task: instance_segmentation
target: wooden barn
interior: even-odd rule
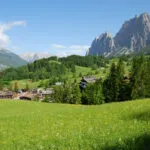
[[[95,83],[96,82],[96,78],[93,76],[85,76],[85,78],[84,76],[80,82],[80,89],[82,89],[86,88],[86,86],[90,83]]]
[[[9,91],[0,91],[0,99],[13,99],[13,92]]]
[[[35,94],[27,93],[25,93],[19,96],[20,100],[33,100],[35,98]]]

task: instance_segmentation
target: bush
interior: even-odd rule
[[[94,65],[93,64],[91,68],[93,69],[91,70],[97,70],[98,66],[95,64]]]
[[[49,103],[50,100],[49,100],[48,96],[44,96],[46,97],[42,100],[42,102]]]
[[[102,89],[102,85],[101,81],[97,81],[97,82],[93,84],[89,84],[85,89],[82,94],[82,104],[86,104],[91,105],[103,104],[104,102],[104,98]]]
[[[39,101],[39,99],[36,95],[33,100],[34,101]]]

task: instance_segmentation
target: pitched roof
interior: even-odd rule
[[[93,83],[96,82],[96,78],[93,76],[87,76],[83,77],[83,80],[89,83]]]
[[[13,92],[9,91],[0,91],[0,96],[8,96],[9,94],[9,96],[13,95]]]

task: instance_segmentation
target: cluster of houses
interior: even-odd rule
[[[34,89],[27,91],[23,89],[18,91],[19,92],[13,92],[6,89],[2,91],[0,91],[0,99],[9,99],[20,100],[18,99],[23,100],[34,100],[36,98],[40,100],[42,100],[47,96],[48,98],[51,94],[55,93],[54,92],[53,88],[48,88],[45,90],[44,90],[40,88],[38,89]],[[81,90],[81,91],[85,88],[86,88],[87,85],[91,83],[95,83],[96,82],[96,78],[93,76],[84,76],[86,77],[82,77],[82,79],[79,84],[79,86]],[[58,86],[63,84],[61,82],[56,84]]]
[[[49,88],[45,90],[41,89],[35,89],[28,91],[24,91],[23,89],[17,92],[13,92],[6,89],[2,91],[0,91],[0,99],[9,99],[20,100],[18,99],[23,100],[32,100],[36,98],[40,99],[38,100],[43,100],[47,95],[48,97],[53,93],[53,89],[51,88]]]

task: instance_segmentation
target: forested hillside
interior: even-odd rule
[[[16,68],[11,68],[7,69],[1,73],[0,87],[4,86],[4,84],[10,84],[12,90],[12,81],[18,82],[19,80],[30,79],[35,86],[34,83],[38,83],[38,87],[47,88],[53,86],[57,82],[64,83],[60,86],[54,86],[55,93],[51,95],[51,97],[48,101],[76,104],[76,103],[89,104],[101,104],[107,102],[113,102],[122,101],[140,98],[150,97],[150,61],[150,57],[146,55],[128,56],[123,56],[119,58],[113,58],[107,59],[101,56],[78,56],[75,55],[64,58],[50,57],[50,58],[38,60],[32,63],[22,67]],[[79,83],[83,76],[94,76],[98,79],[94,84],[89,84],[86,88],[81,91],[79,88]],[[26,81],[24,84],[27,86]],[[35,89],[36,87],[31,86]]]
[[[8,81],[15,80],[28,79],[32,79],[33,81],[37,81],[43,79],[48,79],[54,77],[59,77],[71,72],[71,73],[75,73],[76,71],[75,66],[92,67],[96,67],[94,68],[101,67],[105,67],[105,65],[110,61],[101,56],[95,57],[97,56],[77,56],[73,55],[75,56],[71,56],[64,58],[50,57],[50,58],[38,60],[25,66],[17,68],[11,68],[4,70],[6,71],[1,72],[1,76],[2,80],[6,80]]]

